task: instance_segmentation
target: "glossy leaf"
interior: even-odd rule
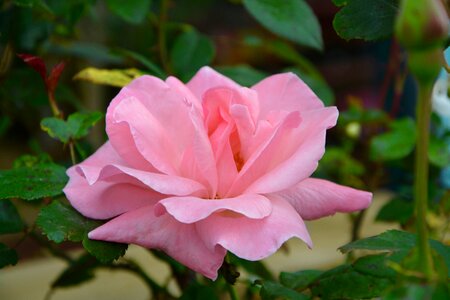
[[[310,299],[306,296],[290,288],[284,286],[278,283],[270,281],[265,281],[262,286],[260,293],[262,300],[272,300],[276,299],[291,300],[303,300]]]
[[[144,19],[149,11],[150,10],[151,0],[125,0],[127,1],[119,0],[106,0],[107,7],[115,14],[130,23],[137,24],[141,23]]]
[[[50,205],[41,210],[36,223],[41,229],[48,239],[58,243],[65,241],[82,242],[84,247],[89,253],[97,258],[100,262],[105,263],[112,261],[123,255],[126,251],[127,245],[123,244],[89,240],[87,237],[88,232],[103,224],[102,222],[85,218],[70,206],[54,200]]]
[[[8,170],[4,170],[0,171],[0,199],[17,198],[28,200],[32,200],[46,197],[50,197],[60,195],[68,179],[65,173],[66,169],[64,167],[51,163],[43,163],[28,167],[24,167]]]
[[[335,29],[339,36],[346,40],[355,39],[362,39],[367,41],[376,40],[388,37],[393,33],[395,18],[398,10],[399,0],[393,0],[334,0],[335,5],[343,6],[335,16],[333,23]]]
[[[280,272],[280,283],[289,288],[297,290],[301,290],[305,288],[317,279],[324,271],[312,270],[304,270],[292,273],[286,272]]]
[[[15,233],[22,231],[24,227],[24,224],[16,208],[13,203],[8,200],[0,200],[0,234],[4,234]]]
[[[312,294],[323,299],[362,299],[379,297],[384,292],[392,285],[392,281],[389,279],[367,275],[357,271],[350,265],[344,265],[323,273],[314,283],[311,287]]]
[[[73,79],[88,81],[95,84],[107,85],[117,87],[122,87],[130,83],[134,79],[145,74],[145,73],[139,70],[135,69],[100,69],[89,67],[84,69],[75,75]]]
[[[320,25],[314,13],[307,3],[303,0],[286,0],[282,1],[274,0],[243,0],[243,4],[253,17],[267,29],[274,33],[297,43],[300,45],[309,47],[320,50],[323,48],[323,43]]]
[[[41,126],[42,130],[46,131],[50,136],[59,140],[64,143],[66,143],[71,139],[79,139],[85,136],[89,133],[89,129],[93,126],[102,118],[103,114],[99,112],[83,113],[78,112],[73,114],[68,117],[67,121],[65,121],[55,117],[45,118],[41,121]]]
[[[17,264],[18,258],[16,251],[1,243],[0,244],[0,268],[2,268],[9,265],[13,265]]]
[[[209,65],[213,60],[215,53],[215,48],[213,42],[206,36],[201,34],[194,30],[190,30],[177,37],[171,50],[170,57],[173,69],[176,75],[180,76],[183,81],[189,80],[202,66]]]
[[[372,159],[378,161],[384,161],[404,158],[412,152],[414,148],[416,140],[416,134],[414,121],[409,118],[403,118],[391,122],[389,131],[375,137],[371,140],[370,153]]]

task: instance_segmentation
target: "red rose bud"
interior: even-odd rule
[[[396,36],[401,45],[405,47],[408,50],[432,48],[438,47],[442,45],[448,35],[448,30],[449,22],[446,10],[441,0],[402,0],[400,4],[400,9],[397,17],[395,31]]]

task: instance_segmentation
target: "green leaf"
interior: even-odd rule
[[[134,79],[139,77],[145,74],[145,73],[139,70],[131,68],[132,69],[99,69],[91,67],[88,67],[77,73],[74,77],[75,80],[82,80],[91,82],[95,84],[106,85],[117,87],[123,87],[130,83]]]
[[[139,62],[148,69],[148,71],[159,77],[164,79],[167,75],[165,73],[158,65],[153,62],[148,58],[144,56],[143,55],[133,51],[125,49],[118,49],[117,52],[138,62]]]
[[[376,221],[397,222],[401,224],[405,224],[413,217],[414,209],[413,203],[410,201],[406,201],[401,198],[394,198],[383,206],[378,213],[376,217]]]
[[[409,118],[403,118],[391,122],[389,131],[375,137],[371,140],[370,151],[371,160],[380,161],[384,161],[404,158],[412,152],[414,148],[416,140],[416,134],[414,121]]]
[[[107,7],[114,13],[126,21],[130,23],[137,24],[141,23],[145,18],[150,9],[151,0],[125,0],[127,1],[119,0],[106,0]]]
[[[82,283],[86,282],[94,278],[94,269],[100,265],[98,261],[92,256],[87,254],[88,255],[83,255],[69,265],[57,278],[51,285],[53,287],[66,287],[78,285]]]
[[[63,189],[67,182],[68,178],[66,174],[65,175],[66,170],[64,167],[51,163],[44,163],[29,167],[24,167],[8,170],[4,170],[0,171],[0,199],[17,198],[28,200],[32,200],[47,197],[53,197],[61,194]]]
[[[350,265],[343,265],[323,273],[311,286],[311,289],[313,296],[325,299],[361,299],[378,297],[392,285],[392,281],[388,279],[384,278],[367,275],[358,272]]]
[[[8,200],[0,200],[0,234],[5,234],[21,232],[24,228],[24,224],[13,203]]]
[[[54,117],[44,118],[41,122],[41,126],[42,130],[46,131],[50,136],[59,140],[64,143],[68,142],[72,139],[74,140],[79,139],[85,136],[89,133],[89,129],[97,123],[103,116],[103,114],[99,112],[83,113],[76,112],[78,113],[71,114],[66,121]]]
[[[309,299],[307,296],[287,287],[275,282],[269,281],[265,281],[262,286],[260,293],[262,300],[272,300],[276,299],[291,300],[304,300]]]
[[[0,268],[2,268],[9,265],[13,265],[17,264],[18,258],[16,251],[1,243],[0,244]]]
[[[443,283],[439,283],[435,285],[417,284],[418,283],[408,282],[407,284],[400,286],[396,287],[388,292],[382,299],[385,300],[421,300],[425,299],[438,300],[450,299],[450,288],[448,284]]]
[[[407,256],[408,252],[406,251],[397,251],[399,252],[376,254],[378,255],[370,255],[364,256],[360,258],[353,263],[353,269],[360,273],[377,277],[386,278],[390,278],[394,279],[397,274],[393,269],[388,266],[388,261],[399,263]]]
[[[219,298],[216,293],[214,289],[210,286],[205,285],[197,283],[195,283],[190,285],[184,290],[182,296],[178,299],[183,300],[219,300]]]
[[[294,273],[282,272],[280,274],[280,280],[281,284],[291,289],[300,290],[304,289],[318,278],[324,271],[312,270],[302,270]]]
[[[362,39],[367,41],[376,40],[388,37],[393,33],[395,18],[398,10],[399,0],[341,0],[333,2],[339,6],[343,6],[335,16],[333,23],[334,28],[340,37],[347,40],[354,39]]]
[[[213,42],[207,37],[194,30],[190,30],[177,37],[171,50],[170,57],[174,73],[175,72],[184,81],[189,80],[201,67],[211,63],[215,54],[215,48]]]
[[[48,239],[58,243],[65,241],[81,242],[87,251],[98,259],[101,263],[107,263],[123,255],[126,251],[127,245],[123,244],[89,240],[87,236],[88,232],[103,224],[102,222],[85,218],[70,206],[54,200],[51,204],[41,210],[37,219],[36,223],[41,229]]]
[[[314,13],[306,2],[302,0],[286,0],[282,1],[276,0],[244,0],[243,3],[245,7],[255,19],[263,25],[268,30],[276,34],[299,44],[305,46],[320,50],[323,48],[323,43],[320,25]]]
[[[268,76],[268,74],[253,68],[247,65],[237,65],[235,66],[224,66],[216,67],[215,69],[222,74],[230,78],[239,84],[243,86],[249,87],[257,83],[263,79]]]
[[[432,136],[430,140],[430,144],[428,150],[428,155],[430,163],[438,167],[442,168],[446,167],[450,165],[450,157],[449,140],[444,139],[440,139],[434,136]]]

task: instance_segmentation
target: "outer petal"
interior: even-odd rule
[[[223,87],[227,87],[236,90],[242,87],[227,77],[217,72],[209,67],[202,67],[186,85],[198,99],[202,99],[205,92],[212,88]]]
[[[266,78],[252,87],[253,90],[257,91],[260,103],[260,119],[265,119],[267,115],[270,111],[277,111],[281,110],[290,111],[305,111],[313,109],[319,109],[324,107],[323,103],[305,83],[293,73],[284,73],[282,74],[277,74]]]
[[[335,214],[337,212],[351,212],[361,210],[366,208],[370,205],[372,198],[372,193],[358,190],[348,187],[336,184],[326,180],[312,178],[308,178],[291,188],[271,195],[271,197],[281,197],[290,203],[304,219],[311,220]]]
[[[249,260],[259,260],[267,257],[277,251],[284,242],[293,237],[297,237],[303,240],[311,247],[312,243],[306,227],[302,219],[291,205],[282,199],[272,199],[273,210],[271,214],[265,218],[261,219],[252,219],[245,217],[229,216],[221,214],[215,214],[204,220],[196,223],[199,233],[207,246],[211,249],[215,249],[218,245],[223,247],[240,257]]]
[[[207,248],[199,236],[194,225],[180,223],[167,214],[159,217],[154,216],[154,206],[148,206],[124,214],[95,229],[89,233],[89,238],[93,239],[106,241],[136,244],[148,248],[155,248],[163,251],[181,263],[213,280],[217,278],[217,271],[222,264],[226,251],[221,247],[217,247],[213,249]]]
[[[75,168],[70,168],[67,172],[70,178],[69,182],[64,189],[64,193],[74,208],[87,217],[95,219],[109,219],[125,212],[149,205],[163,198],[164,196],[150,189],[142,187],[136,179],[133,183],[133,178],[122,177],[119,182],[115,181],[105,181],[97,182],[93,185],[89,185],[85,177],[81,176]]]
[[[211,199],[203,199],[195,197],[172,197],[161,200],[155,207],[155,212],[158,216],[163,214],[166,212],[182,223],[193,223],[206,218],[212,214],[225,211],[226,212],[234,212],[252,219],[261,219],[271,214],[272,210],[272,206],[270,200],[263,196],[255,194],[251,195],[247,194],[248,195],[241,195],[235,198],[219,199],[215,200]]]

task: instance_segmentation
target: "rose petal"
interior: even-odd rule
[[[66,171],[70,179],[63,191],[72,206],[82,214],[87,217],[95,219],[108,219],[116,216],[128,211],[136,209],[154,203],[158,200],[162,199],[164,196],[150,189],[140,186],[138,181],[133,182],[133,178],[117,178],[113,181],[103,181],[97,182],[90,186],[86,179],[77,172],[75,166]]]
[[[284,73],[282,74],[277,74],[264,79],[251,88],[257,92],[260,105],[260,119],[265,119],[270,111],[278,111],[282,110],[291,112],[294,111],[298,111],[302,112],[314,109],[319,109],[324,107],[323,103],[305,83],[293,73]]]
[[[193,223],[206,218],[212,214],[224,211],[234,212],[252,219],[260,219],[268,216],[272,211],[272,206],[270,200],[263,196],[254,194],[252,195],[246,194],[234,198],[218,199],[203,199],[196,197],[174,197],[163,199],[155,205],[155,212],[157,216],[161,215],[167,212],[180,222],[185,223]]]
[[[348,187],[336,184],[326,180],[309,178],[302,181],[293,187],[289,189],[273,194],[275,196],[283,198],[291,204],[304,219],[311,220],[335,214],[337,212],[352,212],[364,209],[370,205],[372,198],[372,193],[358,190]]]
[[[336,107],[329,107],[321,109],[309,111],[301,114],[301,122],[298,127],[290,132],[288,136],[281,140],[277,140],[266,146],[254,163],[256,169],[261,168],[260,164],[272,166],[272,169],[266,168],[264,173],[258,172],[253,173],[252,179],[254,180],[245,191],[247,193],[270,193],[286,189],[296,184],[302,180],[310,176],[317,169],[318,162],[323,155],[325,150],[325,142],[326,130],[335,125],[338,114]]]
[[[180,223],[168,214],[158,217],[154,215],[154,206],[147,206],[142,208],[126,213],[97,228],[89,233],[89,238],[97,240],[101,240],[115,242],[136,244],[148,248],[160,249],[181,263],[195,271],[196,271],[213,280],[217,279],[217,271],[222,264],[226,251],[221,247],[207,248],[197,233],[195,225]]]
[[[311,247],[312,243],[309,234],[305,225],[301,218],[290,204],[282,199],[271,199],[273,209],[271,214],[265,218],[261,219],[252,219],[245,217],[229,216],[222,214],[216,214],[212,215],[208,218],[197,223],[198,232],[209,249],[214,249],[219,245],[235,254],[239,257],[249,260],[259,260],[267,257],[277,251],[284,242],[293,237],[297,237],[301,239]]]
[[[206,66],[207,67],[202,67],[186,85],[190,89],[197,99],[203,99],[203,96],[206,91],[212,88],[225,87],[230,88],[237,91],[240,87],[239,85],[227,77],[217,72],[211,68]]]

